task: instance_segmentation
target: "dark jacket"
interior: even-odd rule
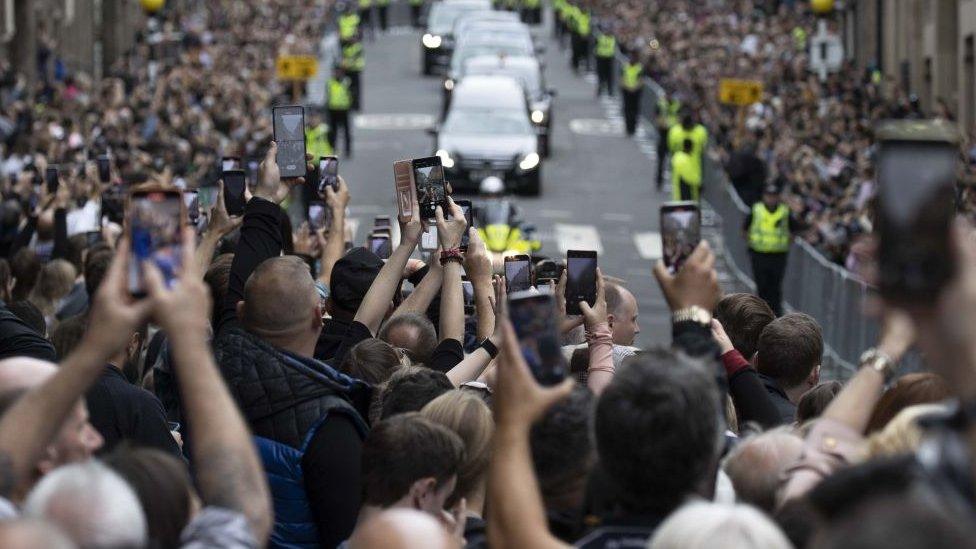
[[[54,347],[50,342],[15,315],[0,300],[0,359],[19,357],[29,357],[54,362],[58,360]]]
[[[795,421],[796,415],[796,405],[791,402],[785,392],[775,380],[765,375],[761,374],[759,376],[769,395],[770,399],[780,414],[782,424],[791,424]]]

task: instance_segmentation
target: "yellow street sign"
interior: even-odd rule
[[[309,80],[317,74],[318,67],[316,58],[312,56],[298,55],[279,56],[276,60],[276,67],[277,77],[281,80]]]
[[[747,106],[761,101],[763,93],[763,86],[762,82],[753,80],[731,79],[721,79],[719,89],[719,99],[721,103],[732,105]]]

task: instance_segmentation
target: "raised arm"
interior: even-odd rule
[[[496,321],[494,309],[491,300],[493,293],[492,280],[493,268],[486,247],[475,227],[468,227],[470,237],[464,265],[466,274],[473,287],[477,322],[476,336],[479,341],[489,337],[496,329]]]
[[[218,191],[215,204],[212,210],[206,231],[203,233],[196,251],[195,259],[198,266],[197,272],[202,278],[208,269],[220,240],[222,238],[243,224],[243,217],[237,216],[231,217],[227,212],[223,197],[224,193],[224,185],[222,179],[218,184]]]
[[[722,364],[728,379],[728,391],[735,407],[740,425],[753,420],[766,428],[772,428],[782,423],[781,416],[759,377],[757,372],[733,345],[723,326],[718,320],[713,318],[711,322],[712,334],[720,350]]]
[[[463,234],[466,229],[466,222],[461,208],[454,203],[453,199],[448,196],[448,203],[451,219],[445,219],[445,213],[439,206],[435,212],[437,220],[438,238],[443,254],[448,254],[448,258],[443,264],[444,271],[441,289],[440,314],[440,329],[439,333],[441,341],[451,339],[461,342],[464,336],[464,315],[463,292],[461,281],[463,268],[459,248]],[[453,253],[457,253],[453,260],[450,256]]]
[[[589,355],[589,361],[587,385],[595,395],[599,396],[613,379],[615,372],[612,350],[613,346],[612,333],[609,326],[605,288],[605,283],[601,270],[597,268],[596,297],[593,308],[583,300],[579,305],[583,316]]]
[[[240,512],[247,518],[256,539],[262,544],[270,533],[272,518],[269,491],[264,473],[246,424],[220,375],[206,339],[210,307],[210,295],[197,265],[193,260],[193,232],[188,230],[184,239],[184,268],[178,285],[171,291],[167,289],[158,270],[151,265],[146,273],[154,319],[168,334],[185,413],[194,423],[190,435],[192,459],[200,495],[205,504]]]
[[[70,254],[70,245],[67,232],[67,214],[70,201],[70,188],[63,181],[56,193],[53,205],[54,209],[54,242],[52,252],[52,259],[67,259]]]
[[[343,178],[338,176],[338,191],[333,190],[330,186],[326,188],[325,196],[326,202],[331,211],[331,224],[328,230],[328,239],[325,238],[324,229],[317,231],[317,235],[322,253],[320,271],[318,280],[328,287],[330,282],[332,270],[335,264],[345,253],[345,211],[350,199],[347,185]]]
[[[390,318],[409,313],[415,313],[426,314],[427,311],[434,299],[440,293],[443,276],[443,270],[437,257],[436,251],[428,267],[427,272],[411,294],[403,301]]]

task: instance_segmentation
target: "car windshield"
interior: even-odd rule
[[[448,34],[453,28],[456,20],[465,13],[484,9],[484,6],[477,4],[455,3],[438,3],[433,5],[429,20],[429,32],[436,35]]]
[[[512,134],[530,134],[532,130],[525,112],[514,110],[501,110],[486,108],[480,109],[471,108],[467,109],[453,109],[449,114],[442,129],[445,133],[468,134],[495,134],[499,135]]]

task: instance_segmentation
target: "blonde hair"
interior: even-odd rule
[[[923,434],[922,430],[917,421],[924,416],[947,412],[947,406],[942,404],[922,404],[908,407],[899,412],[882,430],[871,435],[867,441],[866,458],[872,458],[897,455],[915,452],[920,446]]]
[[[482,483],[487,473],[490,459],[494,425],[491,411],[482,399],[467,391],[453,390],[441,395],[426,405],[420,412],[422,416],[453,431],[462,439],[465,449],[465,458],[458,472],[457,486],[447,505],[449,507],[461,498],[470,496]]]
[[[36,284],[32,290],[29,299],[44,315],[47,320],[54,315],[57,302],[70,292],[77,276],[75,267],[68,261],[61,259],[55,259],[44,265],[39,274]]]
[[[668,517],[657,530],[648,543],[648,549],[708,549],[714,547],[733,547],[739,549],[792,549],[793,545],[775,523],[765,515],[751,506],[739,504],[731,505],[706,502],[695,502],[687,504]]]

